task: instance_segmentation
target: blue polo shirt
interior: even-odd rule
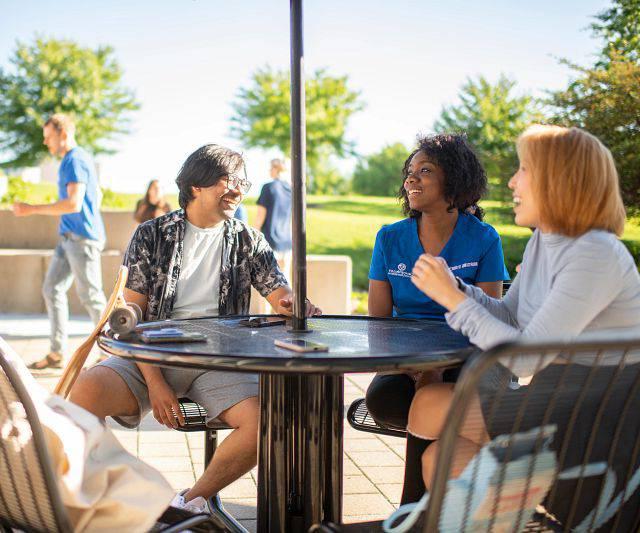
[[[66,154],[62,160],[58,174],[58,191],[60,200],[68,197],[67,187],[69,183],[83,183],[86,190],[80,212],[61,215],[59,229],[59,234],[70,232],[87,239],[101,241],[105,241],[105,231],[103,222],[100,212],[100,196],[98,180],[94,163],[90,155],[80,147],[75,147]]]
[[[417,218],[408,218],[381,228],[377,234],[369,272],[369,279],[389,282],[391,286],[393,302],[393,316],[405,318],[438,318],[442,319],[446,310],[419,290],[411,281],[411,273],[415,263],[424,250],[418,236]],[[505,267],[500,237],[493,227],[482,222],[472,215],[461,213],[451,236],[439,255],[446,260],[452,272],[468,284],[475,284],[479,282],[492,282],[511,279]]]

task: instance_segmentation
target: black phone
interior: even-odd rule
[[[255,328],[268,327],[280,325],[284,325],[286,322],[285,318],[275,316],[271,317],[252,317],[240,321],[240,325]]]
[[[303,353],[323,351],[327,351],[329,350],[328,346],[322,344],[309,341],[302,339],[295,339],[294,338],[281,340],[278,339],[274,340],[274,344],[279,347],[290,350]]]
[[[143,331],[139,335],[141,340],[146,343],[165,343],[188,342],[202,342],[206,341],[206,337],[203,333],[183,331],[177,328],[162,328],[162,329]]]

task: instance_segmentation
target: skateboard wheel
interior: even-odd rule
[[[137,311],[128,305],[127,306],[118,308],[111,313],[109,320],[109,326],[116,334],[126,334],[132,332],[138,323],[138,315]]]
[[[130,302],[126,305],[131,308],[135,311],[135,313],[137,318],[137,322],[139,323],[143,321],[143,314],[141,309],[136,303]]]

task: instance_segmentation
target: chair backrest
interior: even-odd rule
[[[595,531],[602,527],[612,531],[638,531],[640,527],[640,361],[640,339],[613,341],[601,340],[536,344],[506,344],[479,355],[468,362],[456,386],[447,421],[440,437],[435,471],[425,517],[424,532],[448,531],[446,511],[452,476],[468,482],[457,507],[461,517],[456,523],[456,531],[521,531],[531,520],[547,530]],[[486,455],[489,448],[496,465],[489,481],[478,465],[487,464],[475,459],[470,462],[474,448]],[[517,378],[514,372],[521,376],[533,374],[532,378]],[[553,466],[549,460],[549,449],[554,455]]]
[[[43,430],[33,403],[22,381],[14,368],[7,360],[4,353],[0,347],[0,522],[3,526],[29,531],[52,532],[71,532],[72,527],[61,499],[47,447]]]

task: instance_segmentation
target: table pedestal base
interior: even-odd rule
[[[258,518],[257,530],[261,532],[294,532],[307,531],[312,524],[324,521],[341,522],[342,508],[342,447],[344,402],[343,391],[344,376],[324,375],[307,375],[299,376],[275,374],[260,374],[260,403],[261,407],[258,484]]]

